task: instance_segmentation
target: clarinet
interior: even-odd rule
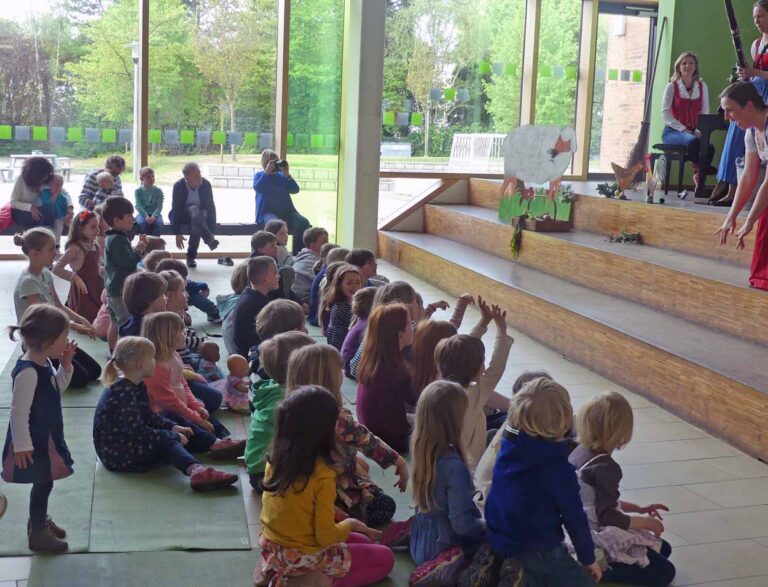
[[[738,68],[742,68],[746,67],[746,61],[738,23],[734,11],[732,0],[724,0],[726,13],[728,20],[734,48],[736,52],[737,64],[731,70],[730,82],[733,83],[740,79],[737,72]]]

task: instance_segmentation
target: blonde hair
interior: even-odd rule
[[[248,285],[248,280],[247,271],[248,265],[246,260],[236,265],[232,273],[230,280],[230,284],[232,289],[235,294],[241,294]]]
[[[577,422],[578,442],[594,451],[610,453],[617,449],[625,447],[631,440],[633,431],[633,411],[626,398],[618,392],[608,391],[599,394],[588,401],[579,411]]]
[[[259,359],[264,370],[270,378],[280,385],[286,384],[288,366],[290,357],[293,352],[302,347],[315,344],[315,340],[307,334],[297,331],[291,331],[279,334],[259,345]]]
[[[110,180],[114,187],[114,177],[110,172],[106,171],[102,171],[96,175],[95,179],[100,188],[102,181],[106,180]]]
[[[340,262],[344,262],[346,263],[345,259],[350,250],[342,247],[337,246],[329,251],[326,257],[326,261],[325,263],[327,267],[334,263]]]
[[[53,232],[46,228],[40,227],[36,227],[27,230],[22,234],[15,234],[13,238],[13,243],[17,246],[21,247],[23,254],[28,255],[31,250],[40,251],[49,244],[55,244],[55,238]]]
[[[700,79],[699,68],[699,60],[697,55],[690,51],[685,51],[677,58],[674,64],[674,72],[671,78],[672,83],[682,79],[682,75],[680,69],[683,61],[687,58],[691,58],[695,63],[695,70],[693,76],[693,81],[697,81]]]
[[[155,173],[153,168],[149,167],[143,167],[139,169],[139,178],[141,179],[146,175],[150,173],[154,174]]]
[[[127,368],[135,365],[140,361],[155,357],[155,347],[153,343],[146,338],[135,336],[127,336],[119,339],[110,359],[107,363],[104,372],[104,381],[107,385],[111,385],[119,376],[119,372],[123,371]]]
[[[156,360],[162,362],[167,361],[173,356],[176,351],[175,337],[184,330],[184,324],[182,319],[177,313],[166,311],[146,315],[142,321],[141,336],[146,338],[154,344]]]
[[[289,359],[286,383],[286,389],[288,393],[295,389],[305,385],[318,385],[329,390],[341,406],[343,402],[341,394],[341,386],[343,382],[343,375],[342,371],[343,363],[340,353],[336,348],[330,345],[321,343],[303,347],[292,352]]]
[[[573,412],[568,393],[564,387],[548,378],[541,377],[531,381],[519,392],[512,397],[508,413],[507,424],[514,429],[521,431],[530,436],[540,437],[547,440],[560,440],[573,426]]]
[[[10,326],[8,330],[10,339],[15,340],[15,333],[19,332],[25,345],[29,348],[40,351],[53,344],[64,332],[68,331],[70,324],[68,316],[60,309],[52,305],[40,303],[28,306],[22,316],[18,326]]]
[[[430,384],[424,389],[417,402],[411,452],[413,467],[412,482],[413,486],[414,504],[420,512],[429,512],[436,507],[433,491],[437,475],[437,463],[446,451],[452,448],[464,459],[461,447],[461,437],[463,418],[468,406],[468,399],[464,388],[456,383],[443,380],[439,380]]]

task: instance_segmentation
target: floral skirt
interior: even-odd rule
[[[659,553],[661,542],[652,532],[641,530],[625,530],[612,526],[605,526],[592,531],[592,535],[595,546],[604,549],[609,563],[614,562],[638,566],[644,569],[649,563],[647,552],[648,547]]]
[[[254,572],[254,584],[272,587],[285,587],[288,577],[298,576],[314,572],[319,572],[333,578],[343,577],[348,574],[351,566],[351,555],[345,543],[336,543],[316,553],[307,553],[280,545],[269,540],[261,533],[259,540],[261,558]]]

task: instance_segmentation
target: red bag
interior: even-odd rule
[[[14,224],[12,217],[12,208],[10,202],[0,207],[0,231],[5,230]]]

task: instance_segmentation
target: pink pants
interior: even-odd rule
[[[392,550],[388,547],[373,543],[369,538],[362,534],[352,532],[347,540],[347,544],[351,557],[351,568],[347,575],[334,581],[334,587],[360,587],[376,583],[387,577],[394,567],[394,556]]]

